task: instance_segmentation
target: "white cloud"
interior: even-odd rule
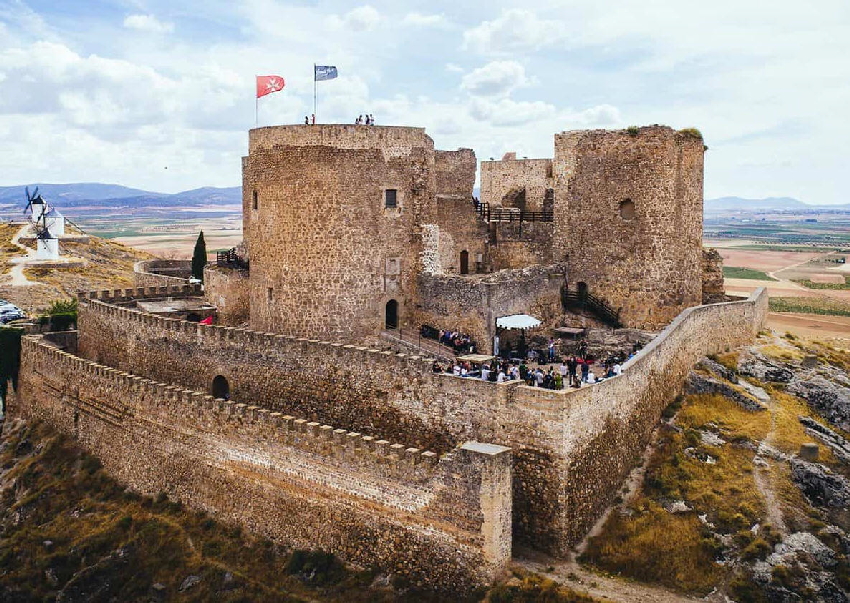
[[[434,14],[426,15],[414,12],[406,15],[403,20],[404,24],[413,26],[430,27],[439,27],[447,25],[448,21],[443,14]]]
[[[485,21],[475,27],[464,32],[463,50],[471,50],[483,54],[493,54],[525,52],[539,49],[558,42],[564,38],[565,32],[564,24],[551,20],[540,19],[532,12],[521,9],[510,9],[502,12],[499,17],[491,21]]]
[[[357,32],[373,30],[381,22],[381,15],[375,8],[369,5],[365,5],[353,9],[341,17],[334,15],[330,18],[331,27],[335,29],[346,29]]]
[[[146,14],[134,14],[126,17],[123,23],[124,27],[141,31],[160,34],[170,33],[174,31],[174,24],[170,22],[163,22],[157,19],[154,15]]]
[[[532,81],[527,77],[523,65],[516,61],[493,61],[482,67],[476,69],[463,77],[461,87],[472,95],[487,96],[508,96],[513,90],[531,85]]]
[[[493,99],[492,98],[472,98],[469,107],[470,115],[477,120],[487,122],[495,126],[513,126],[526,124],[544,119],[553,117],[558,112],[553,105],[540,101],[517,101],[507,98]]]
[[[576,113],[570,113],[565,115],[565,120],[570,123],[585,127],[594,126],[602,126],[615,127],[621,124],[622,119],[618,108],[608,104],[604,104],[592,107]]]

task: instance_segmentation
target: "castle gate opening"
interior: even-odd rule
[[[213,380],[212,384],[211,393],[214,398],[218,398],[229,399],[230,393],[229,383],[225,377],[221,375],[217,375]]]
[[[394,329],[398,328],[398,302],[395,300],[391,300],[387,302],[385,312],[385,325],[386,329]]]

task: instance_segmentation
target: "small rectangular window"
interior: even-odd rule
[[[257,190],[253,191],[253,210],[257,210],[258,208],[258,195]]]
[[[397,208],[397,189],[387,189],[385,192],[385,208]]]
[[[274,292],[273,288],[269,287],[268,289],[267,287],[267,296],[268,302],[272,302],[274,298]]]

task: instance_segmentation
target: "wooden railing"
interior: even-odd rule
[[[248,269],[249,265],[248,262],[239,257],[236,252],[236,248],[235,247],[228,250],[216,252],[216,265],[220,267],[231,268]]]
[[[574,292],[568,291],[565,286],[561,294],[563,307],[565,310],[574,309],[589,311],[606,324],[615,328],[621,328],[623,325],[620,319],[620,314],[619,310],[615,310],[604,300],[586,292]]]
[[[490,207],[489,203],[479,201],[478,199],[474,199],[476,212],[488,223],[495,222],[553,222],[554,216],[554,211],[528,211],[515,208],[495,207]]]

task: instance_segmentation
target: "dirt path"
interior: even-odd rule
[[[36,251],[25,246],[19,243],[19,239],[28,231],[30,225],[24,225],[11,240],[12,243],[26,253],[25,257],[14,258],[10,261],[13,265],[8,274],[10,278],[10,284],[16,287],[36,285],[36,283],[28,280],[23,271],[27,261],[35,259]]]
[[[784,536],[788,532],[784,520],[779,502],[777,498],[772,476],[772,464],[776,461],[772,458],[773,444],[776,431],[776,403],[771,397],[771,401],[764,401],[770,414],[771,424],[770,430],[759,446],[753,460],[754,470],[752,475],[757,489],[764,499],[767,514],[765,523],[769,524]]]
[[[573,561],[554,560],[528,551],[522,551],[514,562],[524,568],[556,581],[578,592],[582,592],[596,598],[619,603],[692,603],[696,601],[710,601],[713,599],[699,599],[672,592],[662,588],[645,585],[623,579],[601,575],[582,568],[579,564]]]

